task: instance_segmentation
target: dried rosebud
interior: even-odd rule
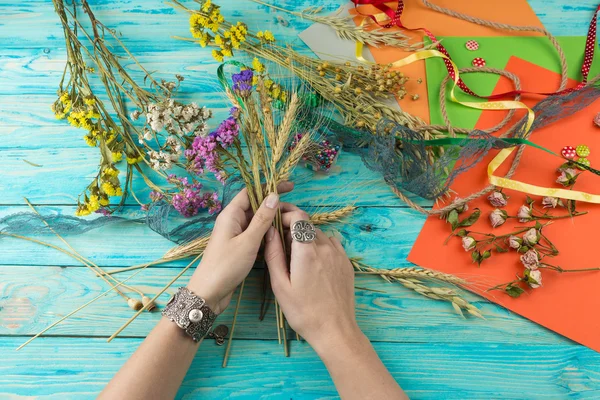
[[[156,308],[156,304],[152,301],[152,299],[144,295],[143,297],[142,295],[142,304],[147,307],[146,309],[147,311],[151,311]]]
[[[529,250],[519,258],[525,267],[526,268],[530,270],[535,270],[537,269],[539,265],[539,261],[538,254],[535,250],[531,249],[533,250]]]
[[[456,236],[461,237],[461,238],[466,236],[468,235],[468,231],[465,229],[459,229],[461,230],[457,231]]]
[[[498,227],[502,225],[506,222],[508,215],[506,211],[505,210],[495,209],[489,216],[492,227],[494,228]]]
[[[518,250],[521,246],[523,242],[524,241],[520,238],[516,236],[513,235],[509,237],[509,247]]]
[[[559,200],[559,199],[555,197],[547,196],[548,197],[544,197],[542,201],[542,204],[544,208],[556,208],[558,204]]]
[[[457,205],[454,208],[459,214],[464,212],[468,210],[469,208],[467,203],[462,203],[462,199],[458,197],[457,197],[453,200],[453,204]],[[461,203],[463,204],[458,204]]]
[[[526,280],[527,278],[527,283],[530,287],[534,289],[539,288],[542,284],[542,275],[540,270],[526,270],[525,274]]]
[[[523,237],[523,241],[528,245],[532,247],[539,242],[541,236],[538,230],[534,228],[532,228],[526,232]]]
[[[519,222],[523,222],[522,223],[530,221],[533,219],[532,213],[531,209],[527,206],[524,205],[520,207],[518,211],[517,216],[519,218]]]
[[[468,236],[466,236],[462,238],[462,245],[464,250],[468,252],[469,251],[475,248],[476,244],[476,240],[472,237]]]
[[[128,298],[127,303],[130,308],[136,311],[139,311],[143,306],[142,302],[141,302],[138,300],[130,298]]]
[[[504,193],[497,191],[493,191],[488,197],[488,199],[490,203],[493,207],[504,207],[507,205],[508,195],[507,197]]]
[[[573,186],[576,180],[578,175],[576,170],[572,168],[567,168],[563,170],[561,170],[560,175],[557,179],[556,182],[566,187],[568,187]]]

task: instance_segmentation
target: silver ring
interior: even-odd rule
[[[313,242],[316,238],[316,230],[314,225],[309,221],[303,220],[299,220],[292,224],[290,231],[293,240],[301,243],[308,243]]]

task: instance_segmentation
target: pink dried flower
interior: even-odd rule
[[[517,216],[519,218],[519,222],[523,223],[526,222],[531,221],[533,218],[531,209],[528,206],[524,205],[520,207],[518,211]]]
[[[534,249],[527,251],[525,254],[521,255],[520,259],[523,264],[527,269],[532,270],[537,270],[539,265],[539,261],[538,254]]]
[[[555,197],[554,197],[546,196],[548,197],[544,197],[542,201],[542,204],[544,208],[556,208],[558,204],[559,199]]]
[[[492,211],[489,217],[492,227],[494,228],[498,227],[502,225],[506,222],[508,215],[506,211],[504,210],[497,209],[493,211]]]
[[[558,183],[566,187],[572,186],[574,184],[577,177],[577,171],[572,168],[566,168],[568,169],[560,170],[560,174],[556,181]]]
[[[529,270],[528,274],[527,275],[527,282],[530,287],[534,289],[539,288],[542,284],[542,275],[540,270]]]
[[[513,235],[509,237],[509,247],[518,250],[521,246],[523,242],[524,241],[520,238],[516,236]]]
[[[540,239],[540,234],[538,230],[534,228],[532,228],[526,232],[523,237],[523,241],[529,246],[531,247],[538,243]]]
[[[504,207],[507,205],[508,195],[507,197],[504,193],[497,191],[493,191],[488,197],[488,199],[490,203],[493,207]]]
[[[476,244],[476,242],[474,238],[469,236],[466,236],[462,238],[462,245],[465,251],[467,251],[467,252],[475,248]]]

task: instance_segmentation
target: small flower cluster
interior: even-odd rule
[[[84,193],[83,198],[83,202],[78,202],[78,206],[75,213],[78,216],[83,216],[88,215],[94,212],[100,212],[104,214],[102,206],[103,207],[109,206],[109,196],[120,196],[123,194],[118,177],[120,171],[109,163],[102,168],[98,178],[89,186],[89,195]]]
[[[188,161],[188,170],[193,173],[198,175],[203,174],[205,170],[213,172],[218,180],[224,183],[226,176],[221,159],[221,153],[234,143],[239,134],[239,125],[237,119],[239,115],[239,110],[235,107],[230,110],[230,117],[220,123],[217,129],[211,132],[205,137],[196,137],[193,142],[191,147],[185,151],[185,156]]]
[[[220,49],[212,51],[213,58],[221,63],[224,58],[233,56],[233,49],[240,49],[240,45],[246,41],[248,32],[247,27],[244,23],[239,22],[235,25],[231,25],[228,29],[222,28],[224,19],[220,12],[220,7],[212,3],[211,0],[202,0],[200,11],[191,15],[189,22],[191,32],[193,37],[199,39],[200,46],[205,47],[210,44],[216,45]],[[263,40],[268,41],[274,40],[273,34],[267,31],[263,35]],[[208,32],[213,32],[214,36]],[[219,33],[220,29],[223,32]]]
[[[202,192],[203,185],[198,182],[190,182],[187,177],[178,177],[173,174],[168,176],[168,182],[174,185],[176,189],[174,193],[171,191],[167,193],[153,192],[150,195],[151,200],[155,202],[160,200],[164,200],[168,202],[184,217],[191,217],[196,215],[203,209],[208,209],[209,214],[217,213],[221,210],[222,205],[216,192]]]
[[[146,124],[143,137],[139,137],[140,144],[153,138],[152,132],[159,133],[165,130],[168,134],[181,136],[186,135],[202,136],[206,134],[208,130],[207,122],[212,116],[212,112],[205,107],[199,107],[196,103],[184,104],[177,102],[170,98],[166,98],[162,103],[150,103],[147,108],[146,117]],[[138,119],[141,114],[139,111],[134,111],[130,116],[132,120]]]

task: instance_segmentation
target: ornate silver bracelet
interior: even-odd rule
[[[185,287],[180,287],[176,293],[171,297],[161,314],[174,322],[189,335],[195,341],[200,341],[210,330],[217,316],[206,304],[205,300],[195,294]]]

